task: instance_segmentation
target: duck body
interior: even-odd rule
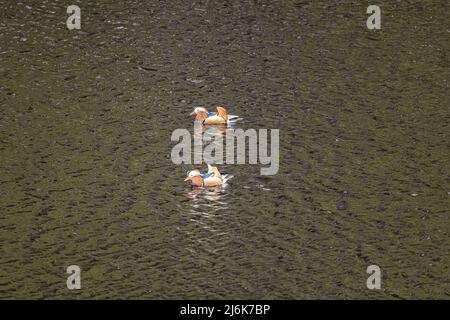
[[[209,112],[206,108],[200,107],[195,108],[191,115],[195,115],[195,121],[199,121],[206,125],[225,125],[239,120],[239,117],[235,115],[229,115],[224,107],[217,107],[217,112]]]
[[[220,116],[216,115],[213,115],[208,117],[202,122],[206,125],[210,125],[225,124],[227,123],[225,119]]]
[[[201,174],[192,176],[188,176],[185,180],[185,181],[189,181],[189,184],[194,187],[211,187],[218,186],[223,184],[223,181],[221,177],[217,177],[212,174],[207,174],[209,173],[205,174]]]
[[[217,167],[214,167],[208,164],[208,172],[202,174],[199,169],[195,169],[188,172],[185,181],[188,181],[191,186],[196,187],[210,187],[219,186],[225,183],[227,179],[223,178]]]

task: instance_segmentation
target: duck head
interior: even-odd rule
[[[201,173],[199,169],[194,169],[192,170],[191,170],[187,172],[187,176],[190,177],[198,175],[202,174]]]
[[[194,111],[190,114],[196,116],[195,120],[198,121],[203,121],[207,118],[208,112],[208,110],[206,108],[202,107],[198,107],[194,109]]]
[[[187,176],[184,181],[186,181],[192,186],[199,186],[199,187],[204,185],[204,180],[200,175],[197,175]]]

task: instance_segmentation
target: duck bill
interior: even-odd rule
[[[194,110],[192,113],[189,114],[192,116],[196,115],[196,114]]]
[[[185,182],[191,180],[191,177],[186,177],[184,180]]]

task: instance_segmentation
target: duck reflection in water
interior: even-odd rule
[[[229,217],[226,213],[228,209],[228,192],[225,185],[211,187],[191,187],[186,189],[185,194],[190,200],[188,204],[189,207],[186,211],[187,222],[179,229],[185,233],[184,239],[186,240],[185,247],[192,255],[193,260],[197,261],[200,253],[205,252],[214,255],[224,250],[228,245],[231,240],[229,236],[229,225],[228,221]]]

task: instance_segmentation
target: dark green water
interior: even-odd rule
[[[385,1],[352,3],[348,1],[185,1],[181,3],[148,1],[74,1],[82,10],[82,30],[66,30],[67,1],[1,1],[0,29],[0,298],[145,298],[246,298],[250,299],[371,298],[450,298],[449,241],[449,140],[450,18],[448,1]],[[239,128],[280,128],[280,172],[274,176],[260,176],[260,165],[223,165],[220,169],[235,176],[227,188],[219,192],[191,190],[183,182],[188,165],[175,166],[170,159],[172,130],[192,127],[191,112],[194,106],[212,107],[221,103],[243,118]],[[371,31],[366,28],[366,9],[368,4],[378,4],[382,11],[382,30]],[[66,288],[66,268],[73,263],[82,268],[82,290],[71,291]],[[382,269],[382,290],[366,289],[366,268],[373,263]]]

